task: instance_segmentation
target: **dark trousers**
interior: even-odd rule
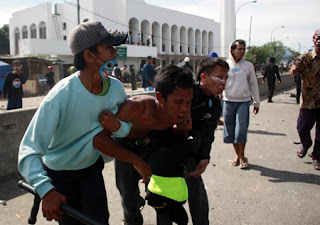
[[[94,164],[87,168],[79,170],[69,171],[55,171],[45,167],[49,177],[51,178],[56,191],[66,196],[68,204],[74,208],[77,209],[90,218],[102,224],[108,224],[109,215],[106,192],[103,178],[102,173],[104,166],[104,162],[101,156]],[[64,215],[59,223],[61,225],[82,225],[82,223],[65,214]]]
[[[140,192],[139,188],[138,183],[141,178],[138,172],[137,172],[132,164],[124,162],[117,160],[115,160],[116,184],[117,188],[120,192],[122,208],[123,208],[125,224],[128,225],[143,225],[143,218],[139,208],[144,204],[144,199],[140,196]]]
[[[272,99],[275,87],[275,81],[268,81],[268,101],[272,101]]]
[[[193,225],[209,225],[209,208],[208,199],[204,184],[201,176],[195,178],[187,175],[186,178],[188,189],[189,196],[188,201],[190,211],[192,219]],[[196,167],[198,163],[196,159],[191,157],[187,161],[185,165],[186,173],[193,172]]]
[[[307,150],[308,149],[312,146],[312,141],[310,132],[314,125],[315,123],[316,125],[315,138],[315,142],[312,154],[311,154],[314,159],[320,160],[320,108],[316,108],[318,109],[300,109],[300,111],[297,123],[297,128],[302,145],[303,149]]]
[[[7,106],[7,110],[17,109],[22,108],[22,98],[20,97],[12,97],[8,98]]]
[[[299,103],[300,103],[301,88],[301,81],[299,82],[294,83],[296,84],[296,102]]]

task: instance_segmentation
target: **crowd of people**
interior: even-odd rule
[[[258,114],[260,101],[259,90],[253,64],[245,60],[246,44],[242,39],[235,40],[230,47],[230,56],[228,60],[224,60],[213,54],[202,60],[195,72],[189,63],[190,58],[186,57],[181,67],[172,65],[159,71],[153,65],[153,58],[148,56],[142,72],[142,87],[147,91],[154,91],[156,96],[140,95],[127,99],[122,83],[127,67],[118,68],[114,47],[123,44],[128,40],[128,36],[110,33],[97,21],[81,23],[71,31],[68,39],[69,47],[74,57],[75,67],[78,71],[63,79],[54,85],[39,107],[26,131],[19,148],[19,170],[29,184],[33,186],[41,198],[43,215],[49,220],[57,220],[61,224],[79,224],[76,220],[61,211],[60,204],[67,203],[101,224],[109,224],[109,213],[105,187],[102,172],[104,164],[101,154],[107,154],[115,159],[115,172],[116,186],[119,191],[123,210],[124,225],[143,225],[143,219],[140,209],[146,202],[156,210],[158,225],[176,224],[187,225],[189,219],[183,205],[188,200],[192,223],[196,225],[209,225],[209,202],[202,176],[210,160],[211,148],[220,116],[223,115],[223,142],[232,144],[237,157],[229,163],[244,170],[250,166],[248,159],[245,155],[251,103],[253,100],[253,113]],[[302,101],[298,123],[298,130],[302,145],[296,154],[303,159],[312,145],[310,131],[316,122],[316,137],[312,156],[315,169],[320,170],[320,139],[319,134],[320,98],[319,58],[320,52],[320,29],[313,35],[315,51],[297,57],[291,75],[300,74],[302,82]],[[282,81],[272,59],[265,76],[268,80],[270,103],[272,98],[275,76]],[[140,194],[138,183],[141,178],[146,185],[146,199]],[[20,78],[20,84],[23,83],[17,66],[14,73],[14,79]]]

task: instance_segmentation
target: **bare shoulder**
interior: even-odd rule
[[[150,110],[154,108],[155,104],[155,97],[147,95],[138,95],[130,98],[121,106],[117,114],[118,118],[124,121],[135,121],[136,118],[141,118],[141,116],[146,114],[146,113],[150,112]]]

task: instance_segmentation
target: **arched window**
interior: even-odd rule
[[[27,39],[28,37],[28,30],[27,26],[23,26],[22,29],[22,39]]]
[[[40,22],[39,27],[39,38],[42,39],[46,39],[46,26],[45,22]]]
[[[36,39],[37,38],[36,25],[35,24],[31,24],[30,29],[30,36],[32,39]]]

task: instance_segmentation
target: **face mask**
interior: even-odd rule
[[[111,72],[113,69],[115,65],[116,63],[117,65],[117,61],[115,60],[108,60],[110,61],[106,61],[99,69],[99,72],[102,78],[102,79],[106,79],[108,76],[108,72]]]

